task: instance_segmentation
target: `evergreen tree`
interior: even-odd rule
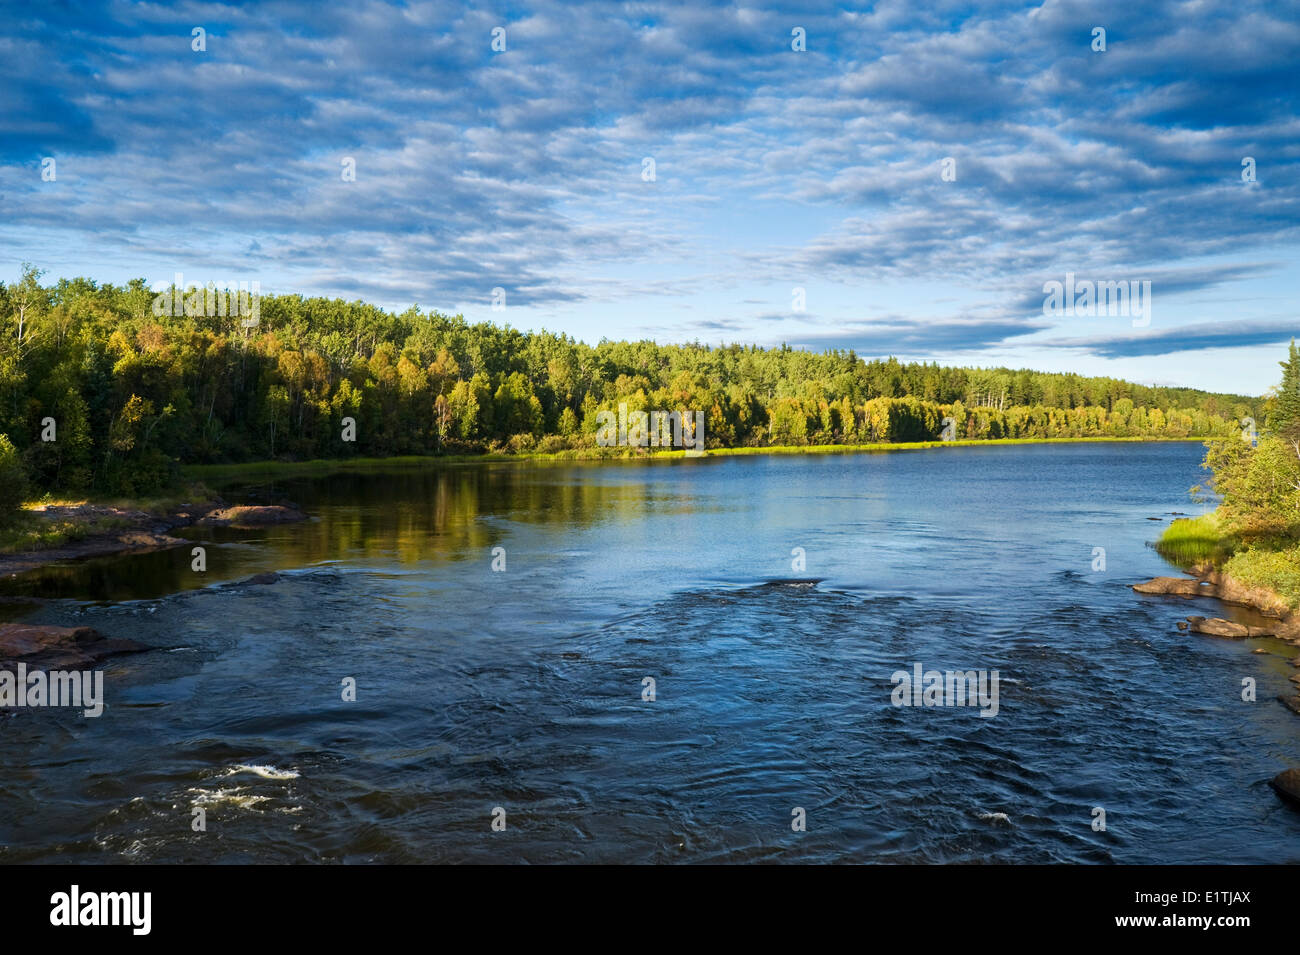
[[[1272,424],[1274,429],[1280,433],[1290,431],[1300,426],[1300,356],[1293,338],[1290,344],[1288,360],[1279,363],[1283,369],[1283,378],[1278,392],[1277,405]]]

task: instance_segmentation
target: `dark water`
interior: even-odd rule
[[[191,572],[189,548],[65,567],[19,586],[51,598],[31,619],[84,624],[166,648],[107,665],[107,710],[96,720],[62,709],[0,715],[0,861],[587,861],[1300,862],[1300,814],[1281,805],[1265,780],[1300,761],[1300,721],[1274,701],[1294,672],[1275,640],[1231,642],[1180,633],[1173,624],[1189,613],[1233,614],[1215,602],[1138,597],[1129,585],[1170,569],[1148,546],[1172,511],[1197,511],[1186,490],[1201,479],[1198,444],[1091,444],[957,449],[884,455],[704,459],[655,464],[495,465],[294,482],[250,494],[283,493],[319,518],[306,525],[192,535],[208,547],[208,573]],[[927,669],[1000,671],[999,714],[982,719],[975,707],[893,707],[891,673],[921,663]],[[1241,701],[1241,680],[1258,680],[1258,703]],[[272,584],[239,584],[257,572],[284,571]],[[207,832],[191,831],[193,808],[207,810]],[[1092,831],[1093,807],[1106,810],[1107,832]],[[806,810],[807,831],[791,831],[793,808]],[[341,699],[341,680],[356,679],[356,702]],[[496,546],[505,548],[505,572],[491,570]],[[505,809],[506,830],[491,831],[495,808]],[[642,700],[644,677],[656,680],[654,701]],[[1093,570],[1095,547],[1105,548],[1105,571]]]

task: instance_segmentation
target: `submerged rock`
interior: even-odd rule
[[[1289,709],[1300,716],[1300,696],[1292,697],[1278,696],[1278,700]]]
[[[84,667],[95,664],[110,656],[147,651],[153,647],[125,638],[106,638],[90,627],[66,627],[51,625],[31,625],[0,622],[0,662],[22,661],[27,664],[62,669]]]
[[[1195,578],[1157,577],[1149,581],[1133,585],[1134,591],[1144,594],[1190,596],[1201,596],[1212,592],[1211,588]]]
[[[249,505],[220,508],[210,512],[195,523],[201,526],[223,526],[239,528],[256,527],[287,523],[299,522],[307,519],[307,515],[295,508],[282,505]]]
[[[1233,639],[1243,639],[1249,637],[1264,637],[1274,635],[1274,629],[1269,627],[1250,626],[1218,618],[1207,618],[1199,616],[1191,616],[1184,622],[1179,622],[1177,627],[1181,630]]]
[[[1196,616],[1188,617],[1188,625],[1191,632],[1217,636],[1232,639],[1244,639],[1250,635],[1248,626],[1217,618],[1208,618]]]
[[[1289,769],[1280,773],[1271,780],[1270,784],[1282,798],[1300,806],[1300,769]]]

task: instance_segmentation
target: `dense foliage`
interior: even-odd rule
[[[1157,544],[1159,551],[1186,568],[1214,564],[1239,583],[1278,593],[1293,608],[1300,608],[1300,355],[1292,342],[1287,361],[1282,362],[1283,380],[1266,404],[1268,419],[1266,429],[1243,428],[1237,435],[1208,443],[1205,463],[1212,473],[1210,488],[1221,497],[1216,511],[1200,517],[1175,521]]]
[[[1283,379],[1271,404],[1273,408],[1268,429],[1253,440],[1231,440],[1211,443],[1208,447],[1205,464],[1213,474],[1212,488],[1222,499],[1216,515],[1221,531],[1248,542],[1259,538],[1300,536],[1300,355],[1292,341],[1288,359],[1282,363]],[[1247,439],[1254,437],[1249,431],[1240,436]]]
[[[602,341],[594,347],[548,332],[532,333],[417,309],[395,314],[368,304],[289,295],[261,297],[257,327],[243,327],[239,316],[209,314],[211,302],[193,294],[179,314],[156,314],[155,293],[140,279],[118,288],[79,278],[42,285],[40,272],[25,266],[20,281],[0,288],[0,434],[7,435],[34,487],[138,495],[167,484],[181,463],[508,450],[557,451],[594,445],[598,409],[705,411],[707,447],[856,443],[937,439],[951,416],[958,438],[1121,436],[1177,437],[1226,435],[1257,408],[1251,399],[1178,388],[1150,388],[1114,379],[1002,369],[985,370],[861,360],[851,352]],[[343,440],[345,418],[355,419],[355,441]]]

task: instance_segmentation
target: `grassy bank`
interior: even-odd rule
[[[488,453],[472,455],[365,457],[288,462],[272,461],[186,466],[183,471],[187,478],[213,483],[280,480],[288,478],[325,476],[336,473],[362,473],[409,469],[420,469],[488,462],[577,461],[670,461],[684,459],[688,453],[681,449],[658,450],[620,447],[569,449],[553,453]],[[707,457],[766,455],[812,455],[874,453],[980,446],[1130,442],[1135,443],[1202,442],[1203,438],[1132,438],[1083,437],[1042,439],[990,439],[836,445],[745,447],[714,449],[707,451]]]
[[[39,512],[25,507],[21,513],[8,525],[0,529],[0,554],[24,553],[54,549],[82,540],[93,535],[123,529],[130,525],[128,521],[114,516],[94,516],[72,515],[46,518]]]
[[[1198,517],[1176,520],[1167,528],[1155,547],[1160,554],[1187,571],[1211,566],[1247,587],[1260,588],[1276,593],[1294,609],[1300,609],[1300,542],[1292,538],[1274,538],[1254,539],[1247,543],[1225,531],[1217,512]]]
[[[737,456],[775,454],[801,454],[873,453],[941,448],[1057,444],[1100,443],[1203,443],[1203,438],[1085,437],[1071,438],[990,439],[965,439],[949,441],[939,441],[880,443],[845,445],[778,446],[766,447],[741,447],[710,450],[708,456]]]
[[[214,493],[202,483],[188,482],[184,487],[170,494],[138,499],[106,498],[62,499],[49,495],[39,500],[26,503],[8,524],[0,525],[0,555],[54,550],[92,538],[115,534],[147,523],[150,517],[162,517],[191,502],[210,500]]]

